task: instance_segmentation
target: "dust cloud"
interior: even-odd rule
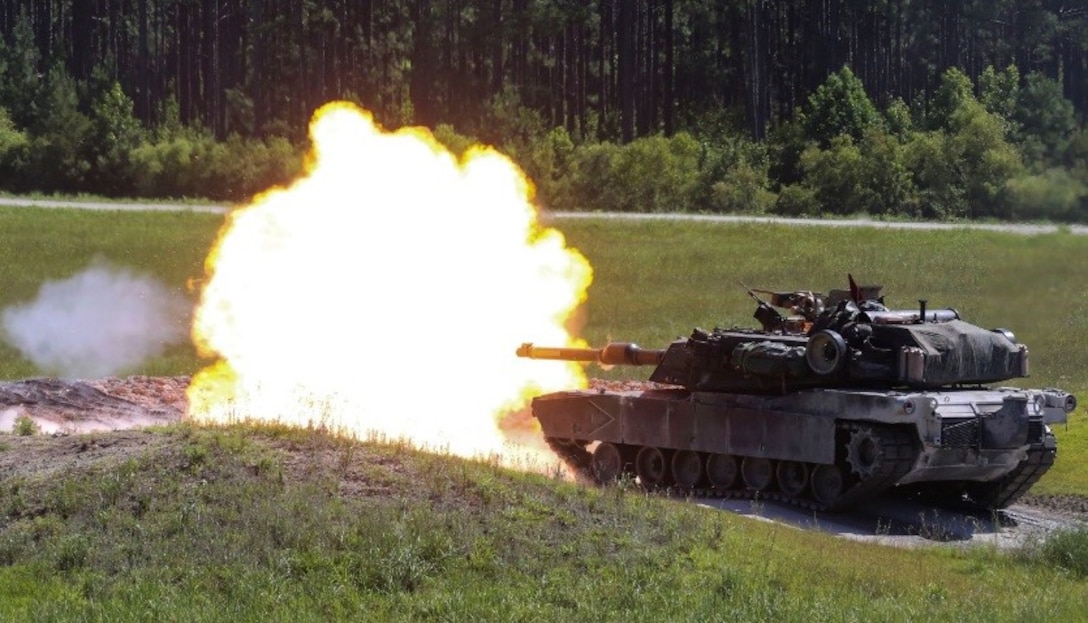
[[[152,277],[98,260],[86,269],[68,278],[44,283],[34,300],[6,308],[2,311],[0,336],[46,373],[70,378],[114,375],[137,366],[148,359],[162,354],[169,346],[187,341],[193,305],[179,292],[171,290]]]

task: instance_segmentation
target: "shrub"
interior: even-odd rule
[[[1061,529],[1050,534],[1040,543],[1033,541],[1025,544],[1017,553],[1020,558],[1067,571],[1080,578],[1088,577],[1088,527],[1081,526],[1073,528]]]
[[[758,171],[747,162],[740,162],[725,173],[722,179],[711,185],[710,207],[716,212],[734,213],[739,212],[764,213],[772,208],[776,200],[776,195],[767,189],[768,181],[765,171]]]
[[[301,170],[301,157],[296,149],[285,139],[277,137],[266,139],[245,139],[233,134],[224,142],[217,142],[210,133],[187,130],[180,130],[143,143],[131,152],[135,192],[142,196],[158,196],[175,197],[198,196],[215,200],[242,201],[272,186],[286,184]]]
[[[1032,160],[1052,162],[1058,159],[1067,146],[1077,124],[1073,105],[1063,94],[1061,83],[1039,72],[1030,72],[1025,78],[1023,87],[1019,92],[1014,117],[1022,149],[1031,155]]]
[[[772,211],[776,214],[783,216],[811,216],[819,213],[819,205],[816,199],[814,191],[799,184],[792,184],[781,189],[773,206]]]
[[[557,186],[552,206],[557,209],[599,211],[614,209],[611,204],[608,185],[611,183],[613,162],[620,147],[608,141],[579,147],[574,152],[568,174]]]
[[[1064,169],[1053,168],[1036,175],[1023,175],[1007,180],[1006,190],[1012,218],[1019,220],[1046,220],[1067,221],[1076,219],[1079,204],[1088,196],[1088,187]]]
[[[458,133],[451,125],[445,124],[439,124],[434,129],[432,134],[434,138],[456,156],[460,157],[472,146],[479,142],[476,138]]]
[[[820,213],[844,215],[856,213],[863,210],[861,178],[862,156],[860,151],[849,136],[841,135],[834,138],[827,149],[821,149],[811,144],[801,155],[801,165],[804,172],[803,185],[813,190],[813,194]]]
[[[47,75],[41,119],[30,129],[29,174],[34,177],[28,180],[36,190],[71,192],[82,190],[90,165],[87,156],[93,128],[91,120],[80,111],[77,84],[61,66],[56,66]]]
[[[865,135],[860,145],[862,157],[861,164],[858,208],[864,212],[875,215],[903,214],[917,191],[904,161],[904,149],[895,136],[879,127],[873,127]]]
[[[693,205],[698,209],[709,209],[715,212],[751,212],[760,213],[768,211],[775,201],[775,194],[770,190],[769,165],[768,154],[764,144],[726,134],[719,133],[708,135],[702,139],[697,186],[694,191]]]
[[[217,180],[220,188],[219,198],[230,200],[247,200],[256,194],[275,186],[282,186],[287,184],[301,173],[302,156],[287,139],[280,137],[271,137],[267,139],[245,139],[236,134],[229,137],[222,153],[223,161],[216,163],[215,170],[209,172],[211,178]]]
[[[91,167],[88,176],[88,188],[94,192],[114,196],[131,194],[133,189],[130,159],[131,153],[143,140],[144,130],[133,114],[134,103],[122,90],[120,85],[115,82],[98,95],[92,105],[90,142],[87,149]]]
[[[18,129],[10,117],[6,109],[0,106],[0,178],[9,180],[13,180],[23,173],[29,154],[29,140],[26,133]],[[7,190],[13,190],[10,186]]]
[[[689,209],[693,204],[699,181],[700,145],[690,134],[681,133],[672,137],[656,136],[639,139],[622,146],[604,142],[575,149],[567,178],[557,190],[557,207],[568,209],[585,209],[622,212],[674,212]]]
[[[525,145],[504,144],[501,150],[512,158],[526,173],[535,185],[541,202],[549,206],[553,204],[560,192],[558,188],[562,179],[568,175],[575,147],[573,139],[564,127],[556,127],[546,134]]]
[[[40,428],[36,422],[30,417],[25,415],[21,415],[14,420],[13,429],[13,433],[19,436],[31,436],[35,435],[39,432]]]
[[[949,139],[956,166],[961,171],[969,217],[1008,216],[1001,192],[1008,180],[1022,172],[1023,168],[1019,151],[1005,139],[1005,124],[1001,118],[984,110],[976,101],[971,100],[953,114],[955,131]]]
[[[965,216],[967,212],[962,174],[958,161],[946,135],[941,132],[916,132],[904,147],[903,155],[905,164],[918,191],[912,211],[925,218],[953,218]]]

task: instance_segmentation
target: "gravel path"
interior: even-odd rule
[[[185,211],[207,213],[224,214],[228,212],[230,208],[222,205],[195,205],[128,202],[110,202],[50,200],[9,197],[0,197],[0,206],[11,207],[22,207],[76,209],[107,211],[141,211],[172,212]]]
[[[593,219],[654,220],[697,221],[713,223],[760,223],[803,226],[842,227],[868,227],[882,229],[917,230],[949,230],[964,229],[992,231],[1028,235],[1055,233],[1064,229],[1075,235],[1088,235],[1088,225],[1067,225],[1015,223],[919,222],[893,221],[885,221],[862,218],[840,219],[810,219],[762,216],[681,214],[671,213],[570,213],[560,212],[549,215],[556,219]]]
[[[544,222],[573,219],[660,220],[683,221],[695,221],[713,223],[760,223],[803,226],[842,227],[868,227],[882,229],[917,230],[946,230],[967,229],[992,231],[1025,235],[1037,235],[1055,233],[1064,229],[1075,235],[1088,235],[1088,226],[1020,223],[964,223],[885,221],[863,218],[841,219],[807,219],[764,216],[664,213],[544,212],[542,218]],[[220,214],[227,214],[232,207],[221,205],[198,205],[126,202],[93,202],[0,197],[0,206],[50,208],[71,208],[96,210],[145,211],[185,211]]]

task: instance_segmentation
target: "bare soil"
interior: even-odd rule
[[[189,382],[189,377],[156,377],[134,376],[126,378],[108,378],[93,380],[64,380],[49,378],[38,378],[0,383],[0,434],[0,444],[8,451],[0,452],[0,481],[15,476],[44,476],[114,458],[121,460],[137,456],[154,447],[167,443],[167,437],[147,431],[147,427],[178,422],[183,418],[186,408],[185,390]],[[12,434],[21,418],[29,418],[36,425],[38,434],[24,436]]]
[[[159,377],[133,376],[125,378],[112,377],[93,380],[65,380],[50,378],[38,378],[0,383],[0,431],[11,431],[19,417],[31,418],[37,425],[39,432],[50,435],[67,434],[140,428],[176,422],[183,418],[187,408],[186,391],[190,377]]]

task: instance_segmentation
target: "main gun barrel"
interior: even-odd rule
[[[662,360],[666,351],[662,349],[644,349],[633,343],[625,342],[612,342],[600,349],[561,347],[542,347],[529,343],[522,344],[516,351],[517,356],[532,359],[595,362],[606,365],[658,365]]]

